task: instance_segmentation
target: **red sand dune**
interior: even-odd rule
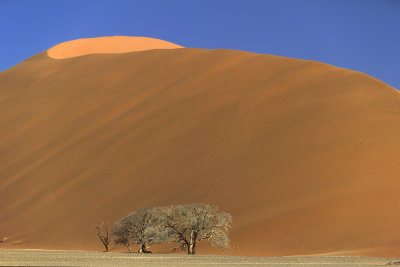
[[[250,256],[315,254],[330,253],[339,255],[400,256],[400,113],[400,98],[398,92],[384,83],[364,74],[316,62],[230,50],[183,49],[153,50],[115,54],[96,54],[74,57],[87,49],[68,51],[67,43],[49,50],[50,56],[63,59],[53,59],[43,52],[0,74],[0,235],[8,235],[9,241],[0,243],[0,247],[102,250],[92,225],[102,220],[115,221],[131,211],[142,207],[197,202],[213,204],[232,214],[235,221],[231,232],[232,249],[224,253]],[[200,247],[198,253],[213,252],[207,247]],[[65,47],[53,56],[58,47]],[[157,247],[156,252],[168,252]],[[113,52],[111,45],[106,52]]]

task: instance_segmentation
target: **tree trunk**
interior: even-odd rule
[[[144,245],[143,243],[141,247],[138,251],[138,253],[152,253],[152,252],[147,250],[146,247],[145,243]]]
[[[195,254],[195,244],[190,244],[188,247],[188,254]]]
[[[188,245],[188,254],[195,254],[195,250],[196,242],[197,234],[193,232],[191,232],[190,241]]]

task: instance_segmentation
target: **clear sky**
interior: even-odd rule
[[[186,47],[213,48],[227,48],[304,59],[310,59],[363,72],[382,80],[395,88],[400,89],[400,0],[24,0],[0,0],[0,72],[20,62],[61,42],[81,38],[116,35],[153,37],[176,43]]]

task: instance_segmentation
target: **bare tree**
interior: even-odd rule
[[[219,207],[202,204],[187,204],[163,208],[163,222],[164,226],[169,232],[170,240],[179,243],[182,248],[187,248],[188,254],[195,254],[195,250],[197,243],[203,240],[208,240],[213,245],[225,249],[229,248],[229,241],[228,234],[232,221],[232,217],[229,213],[217,211]]]
[[[112,234],[116,237],[114,240],[115,244],[118,244],[126,246],[128,249],[130,253],[131,251],[131,242],[129,236],[130,234],[126,226],[123,222],[119,221],[120,222],[115,223],[113,228],[112,230]]]
[[[112,233],[111,232],[111,227],[110,223],[106,223],[103,221],[96,226],[97,232],[97,234],[99,238],[103,244],[107,253],[109,250],[109,246],[111,242]]]
[[[115,243],[124,245],[130,248],[130,244],[137,244],[142,247],[137,251],[140,253],[152,253],[148,249],[150,245],[165,242],[167,239],[167,231],[162,227],[160,213],[159,209],[155,208],[144,208],[131,213],[127,216],[123,218],[119,221],[115,223],[113,230],[113,234],[116,236]]]

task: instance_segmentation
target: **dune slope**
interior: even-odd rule
[[[205,247],[197,249],[199,253],[222,253],[251,256],[324,254],[382,256],[400,256],[400,208],[398,194],[400,186],[400,99],[397,91],[376,79],[360,73],[315,62],[229,50],[182,49],[154,50],[117,54],[97,54],[55,60],[43,52],[0,74],[0,233],[10,239],[0,247],[98,250],[102,247],[92,226],[103,219],[112,222],[138,208],[179,203],[203,202],[216,205],[233,215],[234,221],[231,233],[232,249],[224,252]],[[156,247],[155,252],[169,252]]]

